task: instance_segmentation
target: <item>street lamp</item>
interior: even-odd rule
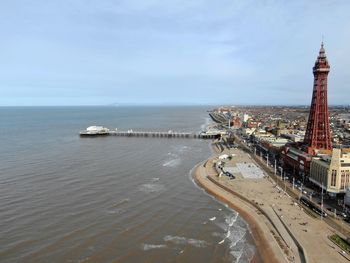
[[[281,166],[279,167],[280,171],[281,178],[283,178],[283,168]]]
[[[323,220],[323,182],[322,180],[321,194],[321,220]]]
[[[267,168],[269,166],[268,163],[268,154],[267,152],[266,158],[266,162]]]

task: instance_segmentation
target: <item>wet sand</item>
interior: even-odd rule
[[[212,183],[207,179],[207,175],[203,165],[198,165],[194,171],[193,177],[194,177],[196,183],[201,187],[205,189],[205,191],[213,196],[218,200],[226,204],[231,208],[238,212],[242,218],[246,221],[249,226],[255,243],[258,250],[254,257],[251,261],[252,263],[269,262],[273,263],[282,262],[277,259],[269,241],[270,236],[265,233],[263,229],[259,227],[258,220],[254,215],[248,212],[249,209],[242,204],[239,204],[237,199],[235,202],[223,195],[222,191],[219,187]]]
[[[230,181],[226,176],[219,177],[213,162],[218,161],[219,154],[235,154],[231,161],[226,162],[233,167],[238,163],[251,163],[256,165],[255,161],[247,154],[238,149],[231,151],[224,149],[215,143],[213,146],[214,155],[202,164],[198,165],[194,171],[193,176],[197,184],[203,188],[210,194],[220,201],[227,204],[232,208],[237,211],[240,215],[248,224],[252,233],[258,252],[252,262],[318,262],[347,262],[349,260],[339,254],[340,250],[327,237],[336,231],[332,230],[323,222],[316,218],[312,218],[290,197],[284,194],[269,177],[257,179],[249,179],[243,178],[241,174],[235,174],[236,178]]]

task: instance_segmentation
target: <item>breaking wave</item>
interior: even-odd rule
[[[164,164],[163,162],[163,167],[176,167],[180,165],[181,161],[181,159],[173,159],[168,161],[167,160]]]
[[[163,162],[163,167],[177,167],[179,164],[180,166],[181,160],[178,155],[170,152],[168,154],[169,158],[164,164]]]
[[[203,240],[199,240],[190,238],[175,236],[168,235],[163,238],[165,242],[170,242],[177,245],[191,245],[195,247],[202,248],[207,246],[208,244],[207,242]]]
[[[249,263],[252,258],[253,258],[256,252],[255,247],[249,244],[246,238],[249,230],[247,228],[246,224],[242,221],[237,212],[231,210],[232,214],[224,216],[224,222],[218,222],[215,224],[225,232],[221,233],[215,232],[212,235],[220,238],[217,244],[220,245],[224,244],[229,247],[230,253],[233,259],[232,263],[233,262],[238,263],[243,262],[247,262],[247,258]]]
[[[153,249],[157,249],[166,248],[166,245],[164,244],[143,244],[142,247],[143,250],[145,251]]]

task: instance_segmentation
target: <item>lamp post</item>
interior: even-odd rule
[[[283,168],[281,166],[279,167],[280,171],[281,178],[283,178]]]
[[[322,180],[321,194],[321,220],[323,220],[323,182]]]

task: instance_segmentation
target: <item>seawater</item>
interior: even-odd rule
[[[194,184],[191,175],[193,167],[210,156],[210,141],[195,139],[139,138],[113,137],[79,138],[79,131],[91,125],[101,125],[122,130],[200,131],[210,122],[205,107],[1,107],[0,115],[0,262],[218,262],[249,262],[256,250],[246,224],[236,212],[219,203]]]

